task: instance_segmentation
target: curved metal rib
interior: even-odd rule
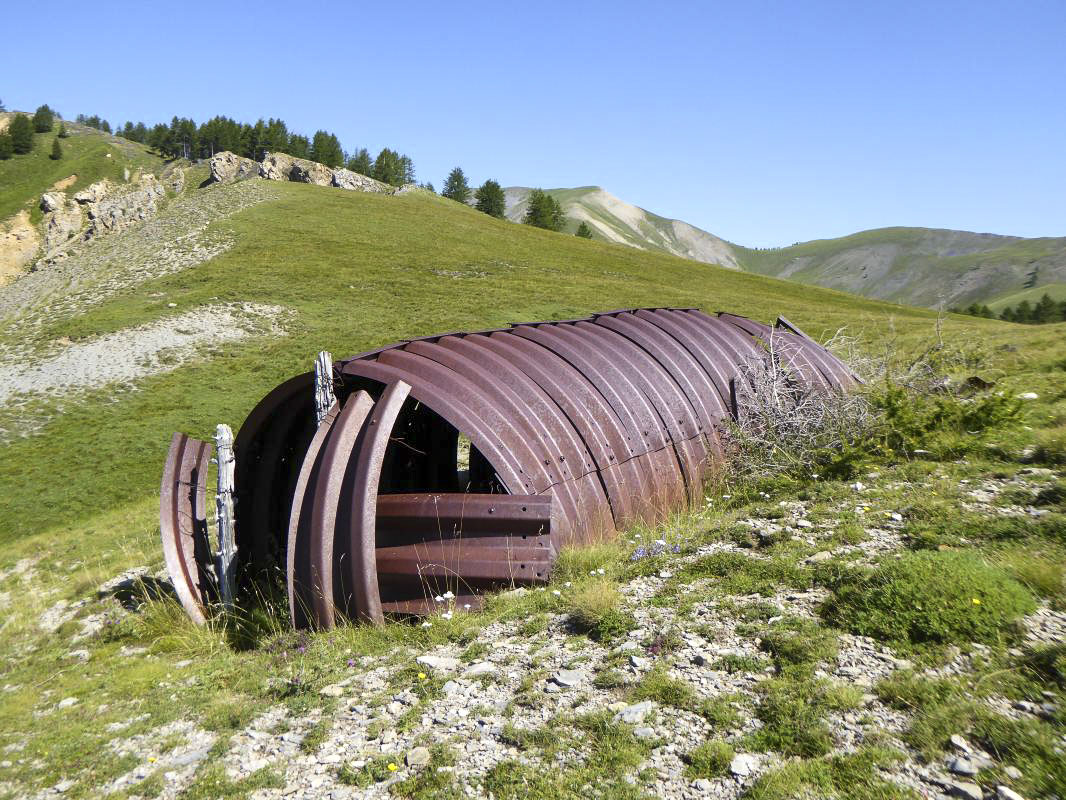
[[[382,466],[391,433],[403,404],[410,393],[410,386],[401,380],[388,385],[365,423],[355,458],[349,540],[350,567],[349,571],[354,610],[358,618],[380,624],[384,621],[378,584],[376,556],[376,516],[378,489]]]
[[[206,518],[206,488],[208,465],[213,448],[210,444],[189,437],[182,433],[174,433],[163,472],[160,496],[160,527],[165,563],[177,596],[189,617],[198,624],[206,623],[206,608],[212,592],[212,584],[207,569],[210,557]]]

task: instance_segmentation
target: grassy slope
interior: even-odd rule
[[[218,421],[238,425],[257,400],[284,378],[309,369],[316,351],[326,348],[339,357],[400,339],[450,330],[486,328],[516,321],[571,317],[598,310],[640,305],[694,305],[710,310],[725,309],[767,320],[782,312],[816,337],[845,325],[872,333],[884,329],[891,318],[898,334],[931,330],[930,313],[626,248],[582,240],[500,221],[435,196],[382,197],[283,183],[279,200],[250,209],[227,223],[239,239],[233,249],[208,264],[137,287],[124,296],[72,320],[58,322],[44,335],[76,339],[146,322],[218,299],[281,303],[297,311],[291,335],[256,347],[235,347],[227,356],[145,381],[140,391],[113,396],[107,391],[67,412],[37,437],[12,444],[0,454],[0,490],[8,507],[0,524],[0,541],[7,541],[154,493],[170,433],[177,429],[206,437]],[[961,319],[956,325],[992,329],[994,324]]]
[[[26,207],[36,208],[40,195],[55,183],[73,174],[79,178],[67,191],[71,193],[103,178],[122,182],[124,168],[129,167],[132,171],[138,168],[155,169],[162,163],[160,159],[152,155],[141,145],[114,137],[84,126],[67,122],[66,126],[70,136],[60,140],[65,156],[59,160],[52,160],[50,156],[54,134],[34,134],[34,151],[25,155],[17,155],[0,163],[0,220],[6,219]],[[54,130],[58,132],[59,124],[57,120]]]
[[[745,268],[761,274],[780,276],[803,282],[836,288],[886,300],[933,307],[942,299],[949,305],[964,305],[1036,285],[1061,282],[1066,275],[1066,238],[1025,239],[955,231],[914,228],[884,228],[835,239],[811,241],[773,250],[752,250],[737,247],[738,258]]]
[[[1003,296],[987,304],[994,311],[998,312],[1008,306],[1015,306],[1024,300],[1028,300],[1032,304],[1037,303],[1046,292],[1052,299],[1057,301],[1066,300],[1066,283],[1056,283],[1040,286]]]
[[[35,631],[36,616],[59,599],[82,602],[105,579],[133,564],[159,564],[156,486],[171,429],[207,436],[218,420],[238,424],[253,404],[282,378],[307,369],[317,349],[328,348],[339,356],[407,336],[524,320],[568,317],[593,310],[641,304],[690,304],[768,319],[780,311],[816,336],[846,324],[876,346],[892,337],[911,350],[933,336],[933,314],[500,222],[439,199],[418,194],[390,199],[285,183],[280,200],[248,210],[225,224],[240,237],[232,251],[200,267],[141,286],[74,321],[55,325],[51,336],[85,337],[149,320],[218,298],[285,303],[299,314],[289,336],[268,343],[230,348],[224,357],[144,382],[139,392],[92,398],[52,423],[42,435],[0,450],[2,569],[23,557],[39,558],[32,586],[48,586],[51,593],[22,591],[14,595],[0,642],[12,655],[0,680],[23,686],[0,703],[0,743],[26,741],[16,773],[37,788],[71,775],[82,781],[68,796],[97,797],[99,785],[138,763],[111,752],[106,724],[136,721],[119,736],[130,737],[185,715],[226,736],[268,705],[285,702],[294,715],[322,702],[316,688],[346,675],[347,654],[379,653],[400,645],[396,663],[409,667],[410,654],[447,640],[461,639],[485,621],[460,616],[426,630],[398,625],[382,629],[350,628],[315,639],[294,673],[312,681],[310,693],[278,696],[270,679],[288,674],[273,651],[230,649],[217,631],[194,631],[166,606],[88,641],[71,644],[72,622],[53,635]],[[1062,357],[1062,326],[1032,328],[970,318],[947,317],[943,332],[948,341],[982,342],[990,356],[981,373],[999,378],[1008,391],[1036,390],[1042,412],[1061,420],[1066,411],[1050,360]],[[558,580],[580,581],[594,565],[628,564],[628,551],[585,553],[575,564],[560,564]],[[535,622],[563,605],[548,593],[533,593],[511,616]],[[187,797],[218,797],[224,792],[209,780],[213,766]],[[57,716],[37,717],[66,696],[81,697],[81,704]],[[734,517],[757,513],[743,506],[715,521],[706,535],[717,536]],[[877,504],[877,515],[916,501],[906,492]],[[852,503],[853,491],[842,481],[818,489]],[[699,517],[678,520],[687,535],[707,529],[708,521]],[[124,643],[151,646],[148,658],[121,654]],[[67,654],[74,646],[91,648],[91,661],[81,665]],[[254,786],[250,783],[225,791],[241,797]],[[916,465],[917,482],[936,465]],[[933,484],[946,500],[950,480]],[[192,659],[191,676],[174,665]],[[596,777],[580,774],[576,787]]]

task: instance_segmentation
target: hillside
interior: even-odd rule
[[[101,179],[108,178],[116,182],[123,182],[126,168],[133,172],[139,169],[155,170],[162,166],[162,161],[144,146],[70,121],[65,123],[69,136],[60,140],[64,152],[63,159],[53,160],[49,157],[54,134],[42,133],[34,135],[34,150],[28,154],[15,156],[0,163],[0,221],[5,220],[22,210],[35,210],[40,196],[57,183],[75,176],[73,182],[63,184],[66,191],[75,192]],[[15,112],[2,112],[0,120],[10,119]],[[55,120],[54,132],[58,131],[61,121]]]
[[[546,191],[559,202],[568,220],[568,232],[573,232],[581,221],[585,221],[590,225],[596,238],[641,249],[665,253],[734,269],[738,266],[729,243],[682,221],[662,217],[625,202],[600,187],[582,187],[573,189],[552,189]],[[524,218],[530,187],[507,187],[505,191],[507,218],[519,222]]]
[[[1034,239],[957,231],[916,228],[884,228],[833,239],[806,242],[783,248],[752,249],[734,244],[680,220],[667,219],[623,201],[598,186],[547,190],[559,201],[569,219],[569,233],[582,221],[588,222],[598,239],[677,256],[909,305],[959,307],[978,301],[1000,306],[998,299],[1028,289],[1066,280],[1066,237]],[[506,189],[507,217],[513,221],[522,221],[530,188],[512,187]]]
[[[883,228],[836,239],[807,242],[784,248],[765,250],[735,249],[737,258],[743,267],[754,272],[855,293],[870,297],[921,306],[964,306],[975,301],[989,301],[1027,289],[1066,281],[1066,238],[1029,239],[958,231],[917,228]]]
[[[499,800],[707,796],[775,800],[798,796],[979,798],[1004,781],[1030,799],[1066,794],[1061,769],[1064,490],[1056,470],[1064,457],[1063,331],[930,312],[501,221],[424,191],[387,195],[256,179],[197,188],[207,171],[195,166],[155,214],[0,288],[0,747],[0,797],[309,798],[493,796]],[[601,545],[563,553],[547,588],[503,593],[478,613],[450,609],[427,620],[296,634],[269,600],[249,613],[197,628],[185,618],[161,572],[158,501],[161,468],[172,430],[208,439],[219,421],[236,427],[268,389],[309,367],[319,349],[341,357],[406,338],[640,305],[724,309],[767,321],[782,313],[819,340],[846,326],[868,356],[894,352],[909,362],[942,335],[954,377],[995,380],[997,393],[957,396],[940,384],[924,404],[896,403],[904,454],[871,437],[840,463],[851,471],[756,478],[728,469],[695,507]],[[866,569],[882,590],[864,605]],[[1039,396],[1020,411],[1022,391]]]

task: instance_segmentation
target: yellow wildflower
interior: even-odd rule
[[[396,763],[392,762],[391,762],[387,765],[387,769],[391,772],[395,772],[399,769]]]

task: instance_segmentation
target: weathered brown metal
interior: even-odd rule
[[[410,392],[410,386],[404,382],[398,381],[387,386],[382,396],[365,421],[354,461],[348,468],[354,470],[349,532],[350,578],[355,618],[378,623],[384,622],[378,582],[376,524],[378,493],[382,467],[389,438],[403,404]]]
[[[321,422],[305,454],[294,493],[287,538],[286,581],[291,620],[295,628],[307,627],[311,619],[311,561],[312,557],[311,526],[314,498],[314,488],[317,484],[321,466],[323,446],[340,411],[340,407],[335,401]]]
[[[333,364],[337,403],[316,430],[310,374],[295,377],[273,391],[253,410],[237,438],[238,552],[250,575],[277,570],[282,548],[293,625],[331,627],[340,616],[380,623],[388,613],[417,614],[478,604],[483,592],[500,586],[547,581],[557,551],[568,545],[597,541],[636,521],[656,521],[681,504],[701,496],[708,471],[724,463],[719,431],[734,414],[747,363],[774,355],[810,391],[837,391],[857,381],[846,366],[782,317],[772,327],[730,314],[709,315],[693,308],[620,309],[573,320],[513,324],[510,328],[422,337],[373,350]],[[172,452],[163,485],[190,467]],[[460,440],[469,442],[468,461],[461,463]],[[172,546],[177,567],[190,563]],[[178,529],[173,509],[168,528]]]
[[[350,396],[327,435],[312,506],[310,547],[311,553],[310,597],[312,614],[317,628],[330,628],[334,626],[338,609],[342,612],[347,608],[344,576],[351,554],[347,547],[349,540],[346,535],[351,521],[354,472],[348,469],[366,420],[375,404],[367,393],[361,391]]]
[[[174,432],[164,468],[160,496],[160,527],[165,563],[176,593],[187,614],[198,624],[206,622],[206,607],[213,594],[213,584],[207,569],[210,559],[210,549],[207,537],[206,504],[208,463],[213,449],[211,444]]]

